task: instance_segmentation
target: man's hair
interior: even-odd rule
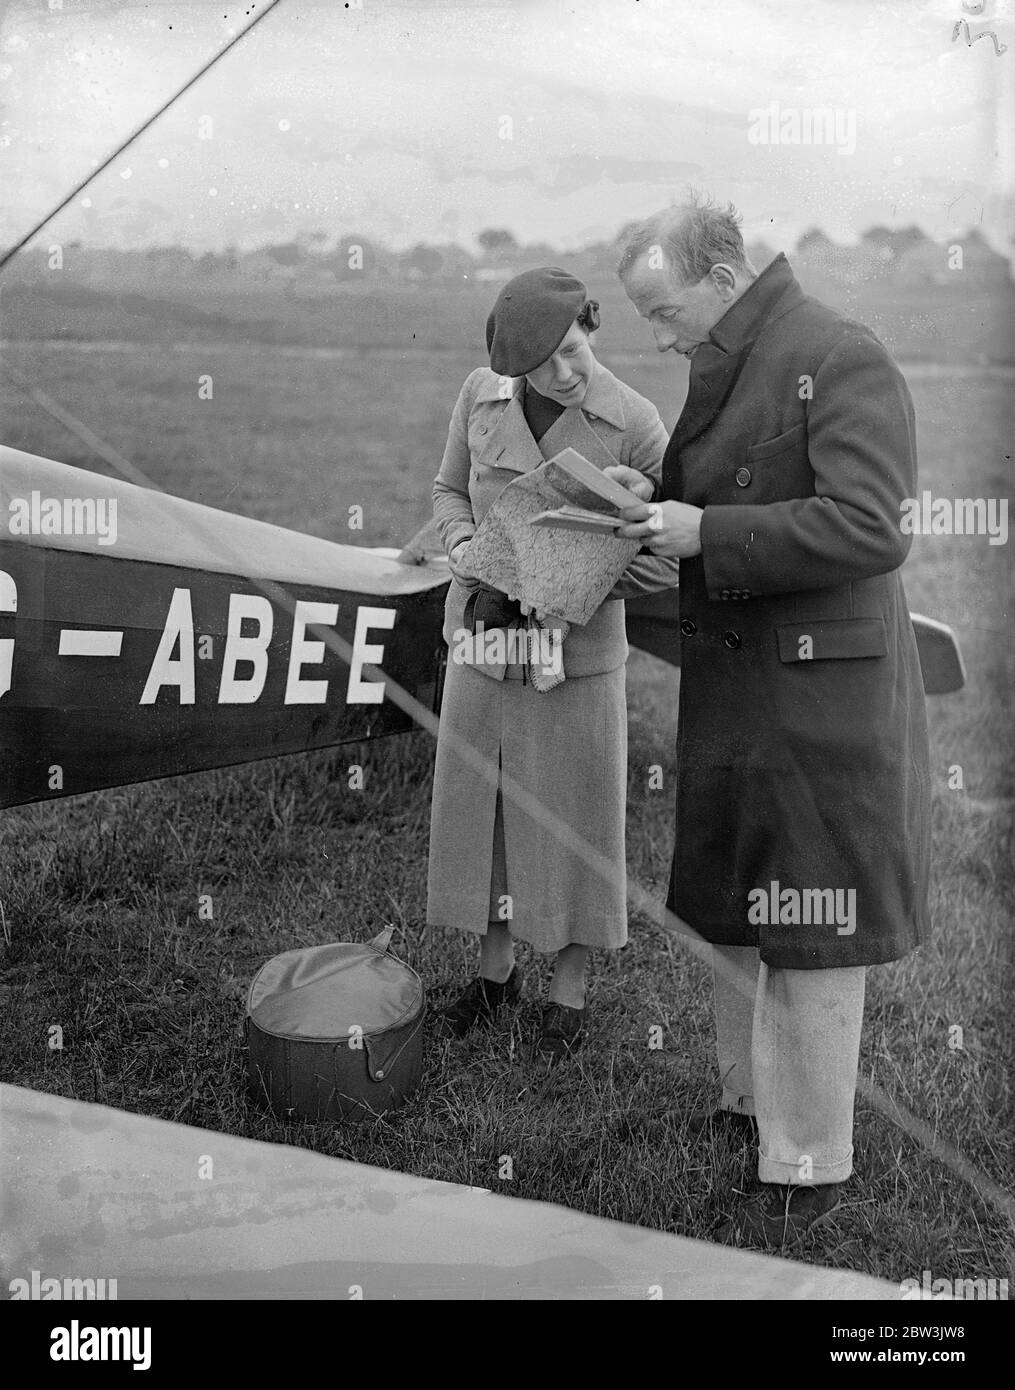
[[[621,256],[616,270],[621,279],[626,276],[637,259],[655,247],[660,249],[666,266],[683,284],[697,284],[706,276],[713,265],[722,262],[754,279],[756,272],[747,257],[740,229],[742,218],[732,203],[721,206],[708,197],[691,189],[685,201],[660,211],[625,228],[621,238]]]

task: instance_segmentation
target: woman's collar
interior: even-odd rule
[[[596,360],[586,393],[580,407],[572,406],[566,409],[579,409],[587,415],[603,420],[619,429],[624,429],[626,422],[619,382],[613,375]],[[525,384],[525,377],[503,378],[490,371],[487,383],[477,392],[476,401],[505,401],[521,395]],[[506,394],[505,387],[510,380],[510,389]]]

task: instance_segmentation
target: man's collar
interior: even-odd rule
[[[786,296],[787,302],[779,306],[781,314],[801,297],[802,293],[784,253],[779,253],[775,258],[714,326],[709,335],[711,342],[720,349],[729,354],[736,352],[754,339],[781,299]]]
[[[596,360],[586,394],[580,408],[585,414],[597,417],[620,429],[625,428],[626,420],[618,380]],[[505,397],[501,384],[503,379],[491,373],[490,379],[476,394],[476,402],[498,401],[520,396],[524,388],[525,377],[511,379],[510,397]]]

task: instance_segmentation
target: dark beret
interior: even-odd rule
[[[552,355],[587,302],[585,284],[560,267],[543,267],[518,274],[504,285],[487,320],[486,339],[492,370],[501,375],[519,377],[536,369]]]

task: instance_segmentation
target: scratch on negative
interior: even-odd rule
[[[959,36],[961,31],[964,31],[964,36],[967,46],[971,47],[974,42],[982,38],[990,38],[993,43],[996,56],[1001,56],[1007,49],[1007,44],[999,44],[995,31],[986,30],[974,35],[971,35],[968,23],[965,19],[959,19],[953,27],[951,42],[955,42]]]

